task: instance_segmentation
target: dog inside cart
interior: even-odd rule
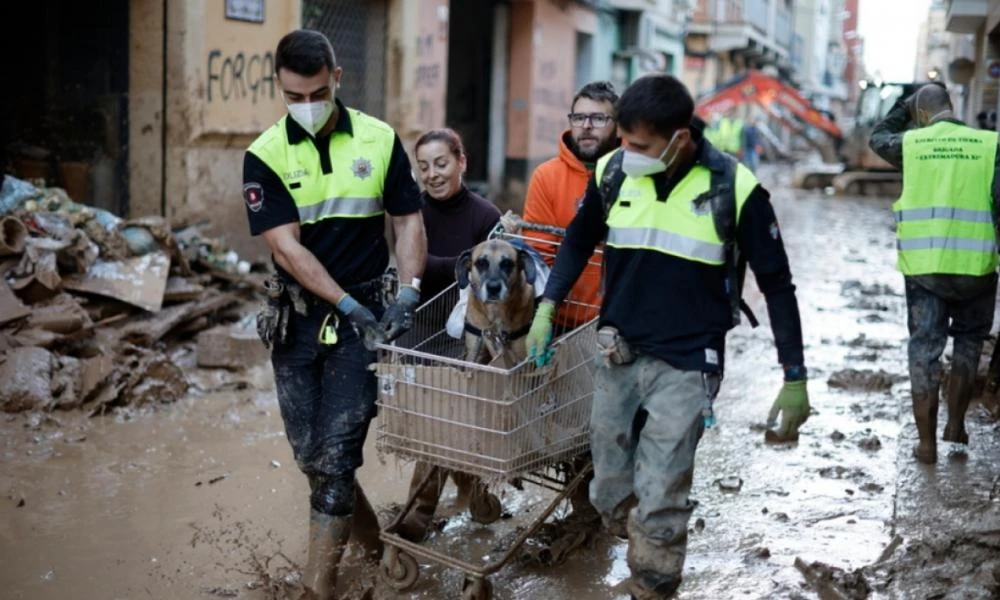
[[[460,291],[454,284],[416,310],[412,329],[391,345],[380,345],[375,369],[378,381],[377,449],[380,455],[391,454],[402,460],[425,462],[434,467],[475,475],[487,483],[526,482],[557,492],[550,503],[537,512],[505,551],[475,560],[466,555],[458,556],[401,537],[395,530],[415,504],[420,488],[413,491],[402,509],[380,534],[385,550],[379,572],[388,585],[401,592],[410,588],[419,580],[419,563],[436,563],[462,572],[465,576],[461,596],[465,600],[490,600],[493,591],[488,577],[510,562],[526,542],[590,474],[589,435],[598,306],[569,297],[560,308],[558,320],[564,324],[553,343],[552,359],[542,368],[527,359],[507,369],[499,364],[480,364],[463,360],[465,347],[460,335],[455,337],[454,319],[461,318]],[[564,231],[558,228],[525,223],[520,234],[507,233],[498,227],[493,236],[535,253],[547,266],[552,264]],[[484,523],[500,517],[500,502],[492,497],[490,515],[480,515],[476,520]],[[438,469],[429,469],[420,487],[430,484]],[[592,259],[589,269],[600,269],[599,251]],[[579,466],[568,470],[566,464]]]

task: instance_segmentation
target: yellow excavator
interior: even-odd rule
[[[886,116],[898,99],[908,97],[924,84],[916,82],[891,82],[861,81],[862,90],[856,105],[854,122],[840,142],[838,154],[839,162],[825,165],[819,169],[803,164],[797,171],[793,180],[795,185],[804,189],[824,188],[831,185],[837,193],[854,195],[861,194],[894,195],[899,193],[901,182],[901,173],[872,151],[869,146],[869,140],[874,127]]]

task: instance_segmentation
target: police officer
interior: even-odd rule
[[[259,324],[266,342],[273,343],[272,360],[280,409],[297,464],[309,479],[311,511],[308,562],[302,579],[309,598],[333,597],[338,563],[348,539],[355,509],[377,529],[377,522],[355,481],[370,420],[375,416],[376,381],[367,367],[374,359],[374,342],[393,339],[410,327],[426,253],[426,241],[420,209],[422,205],[407,156],[396,133],[385,123],[346,106],[335,96],[342,75],[327,37],[315,31],[297,30],[280,39],[275,55],[276,79],[289,112],[252,143],[244,157],[244,197],[252,235],[261,235],[269,246],[283,290],[281,318]],[[382,277],[390,258],[384,229],[386,211],[391,216],[400,285],[396,300],[382,314]]]
[[[694,103],[687,89],[674,77],[657,73],[638,79],[622,94],[615,111],[623,148],[599,159],[579,213],[569,227],[527,338],[529,353],[539,364],[547,360],[553,313],[587,263],[596,245],[604,239],[605,290],[598,323],[599,352],[605,360],[597,367],[591,419],[591,447],[595,470],[589,497],[612,532],[629,539],[628,561],[632,574],[628,587],[635,598],[666,598],[680,586],[685,555],[687,526],[693,506],[689,499],[696,447],[705,426],[711,424],[711,404],[723,372],[725,335],[734,324],[735,250],[748,262],[766,299],[779,359],[785,370],[785,383],[771,411],[771,421],[782,412],[781,426],[768,434],[770,439],[793,440],[809,413],[799,313],[791,273],[769,197],[750,171],[706,141],[692,124]],[[732,221],[731,234],[721,234],[713,221],[727,213]],[[607,170],[621,169],[618,191],[605,186]]]
[[[869,146],[885,160],[903,171],[903,193],[893,207],[897,223],[898,266],[904,277],[909,329],[908,357],[913,411],[919,439],[913,455],[924,464],[937,462],[936,434],[942,369],[939,361],[949,334],[955,339],[947,394],[948,420],[941,439],[962,444],[969,442],[964,420],[972,395],[984,339],[992,327],[997,286],[997,258],[995,215],[999,194],[997,132],[971,128],[956,119],[947,91],[938,84],[927,84],[908,99],[898,101],[886,117],[873,131]],[[918,128],[906,131],[914,123]]]

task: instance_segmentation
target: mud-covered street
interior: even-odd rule
[[[974,404],[968,416],[970,444],[966,453],[942,441],[936,467],[919,466],[909,455],[916,436],[905,374],[905,316],[902,279],[897,270],[889,198],[853,198],[790,190],[786,167],[765,170],[792,263],[802,315],[813,412],[796,445],[764,445],[764,420],[781,382],[763,300],[749,281],[747,300],[764,322],[757,330],[742,326],[730,334],[726,377],[717,404],[718,425],[706,433],[700,445],[692,497],[699,503],[691,522],[689,551],[680,598],[1000,598],[1000,427],[985,405]],[[305,558],[307,484],[295,466],[282,427],[267,365],[239,374],[188,370],[191,393],[180,403],[137,411],[126,409],[93,419],[71,411],[6,415],[0,418],[0,558],[0,597],[13,599],[278,598]],[[492,578],[496,599],[625,599],[625,543],[601,533],[557,567],[512,564]],[[528,486],[523,491],[498,487],[509,517],[490,527],[474,526],[444,503],[442,531],[433,540],[464,557],[493,556],[551,495]],[[411,467],[375,452],[375,422],[359,478],[385,521],[405,495]],[[374,598],[454,598],[460,596],[461,574],[426,565],[415,588],[405,595],[377,583]],[[355,598],[377,578],[372,571],[356,567],[341,587]]]

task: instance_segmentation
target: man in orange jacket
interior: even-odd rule
[[[580,207],[595,164],[600,157],[618,147],[617,127],[613,117],[613,108],[619,98],[611,83],[604,81],[587,83],[574,96],[568,116],[569,128],[559,139],[559,155],[539,165],[532,175],[526,196],[523,221],[531,223],[567,228]],[[593,258],[575,284],[553,320],[564,331],[580,326],[597,316],[601,301],[601,267]],[[589,476],[570,497],[572,508],[571,519],[580,523],[599,523],[600,516],[590,503],[588,495]],[[554,244],[560,237],[531,231],[524,234],[532,245],[552,264],[558,247]],[[500,220],[505,230],[514,233],[520,231],[520,219],[509,213]]]
[[[574,218],[581,203],[597,159],[618,147],[617,128],[613,118],[613,108],[618,96],[610,82],[598,81],[585,84],[573,98],[568,119],[570,128],[563,133],[559,141],[559,155],[539,165],[532,175],[526,196],[523,221],[566,228]],[[555,323],[566,330],[582,325],[596,316],[600,303],[601,267],[592,263],[583,272],[556,316]],[[558,241],[559,237],[535,232],[528,232],[529,243],[545,256],[551,266],[558,247],[542,240]],[[506,231],[514,231],[520,228],[517,219],[508,214],[502,220]]]

